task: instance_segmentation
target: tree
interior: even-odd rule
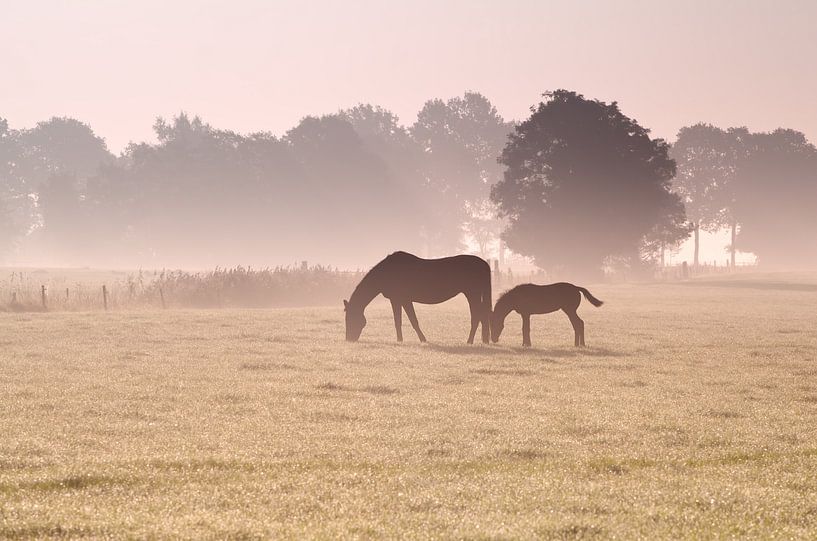
[[[699,238],[701,230],[712,232],[718,230],[729,222],[735,223],[730,219],[731,211],[732,193],[737,156],[737,131],[726,131],[708,124],[699,123],[679,130],[677,141],[671,149],[671,155],[677,164],[677,174],[673,184],[676,191],[681,197],[694,235],[694,266],[699,266]]]
[[[28,196],[25,178],[21,174],[21,168],[24,159],[22,149],[19,143],[18,134],[10,129],[6,120],[0,117],[0,261],[6,258],[9,252],[28,223],[32,212],[31,200]]]
[[[737,242],[741,249],[757,253],[759,263],[767,267],[790,268],[814,268],[817,264],[817,212],[817,150],[802,133],[793,130],[779,129],[769,133],[745,134],[745,151],[737,164],[735,194],[735,215],[740,218],[740,229],[737,235]]]
[[[437,221],[432,240],[438,252],[449,252],[459,248],[463,222],[469,219],[467,207],[480,208],[489,195],[491,186],[501,179],[502,169],[496,161],[512,128],[512,124],[505,122],[488,99],[479,93],[468,92],[462,97],[456,97],[445,101],[437,99],[426,102],[410,131],[411,135],[423,151],[425,158],[424,176],[426,183],[435,188],[437,207],[435,213]]]
[[[490,246],[492,242],[500,237],[502,229],[502,221],[496,218],[497,212],[496,205],[488,199],[484,199],[476,203],[466,202],[466,220],[462,226],[466,234],[477,246],[479,255],[484,258],[490,257]]]
[[[658,262],[661,267],[665,266],[665,254],[667,250],[674,251],[678,250],[683,242],[688,238],[693,230],[693,223],[688,223],[684,205],[679,199],[668,204],[667,208],[661,219],[643,239],[640,251],[645,263],[649,265]]]
[[[101,165],[110,163],[115,159],[107,148],[105,141],[94,133],[90,126],[75,119],[66,117],[54,117],[47,121],[39,122],[34,128],[20,132],[20,140],[29,158],[30,169],[26,174],[33,186],[37,187],[52,175],[61,176],[64,180],[75,179],[81,189],[86,179],[96,174]]]
[[[101,166],[112,163],[115,158],[108,150],[104,140],[96,135],[88,125],[72,118],[54,117],[47,121],[40,122],[33,129],[19,131],[19,141],[24,154],[21,171],[29,188],[37,194],[34,222],[39,222],[38,226],[33,228],[31,239],[44,243],[43,247],[51,254],[66,256],[79,255],[78,248],[82,248],[87,239],[86,218],[83,214],[83,199],[88,179],[97,174]]]
[[[309,233],[310,237],[321,243],[324,260],[351,266],[361,261],[375,261],[399,246],[411,249],[417,245],[418,213],[413,192],[373,149],[383,142],[373,143],[374,130],[368,133],[369,145],[342,114],[319,117],[307,117],[297,126],[288,132],[285,138],[304,171],[303,193],[307,198],[299,208],[302,214],[298,227]]]
[[[531,256],[540,267],[552,269],[561,266],[573,272],[599,277],[606,257],[624,257],[633,262],[641,260],[640,249],[645,238],[658,226],[672,232],[684,228],[679,211],[680,197],[671,192],[671,181],[675,173],[675,163],[668,155],[669,145],[661,139],[650,139],[648,130],[621,113],[617,104],[585,99],[582,95],[566,90],[558,90],[545,94],[546,100],[531,109],[532,115],[515,129],[501,155],[500,162],[507,167],[503,180],[493,187],[492,197],[509,224],[503,235],[509,247],[520,254]]]

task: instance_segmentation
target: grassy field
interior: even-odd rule
[[[499,346],[465,346],[468,319],[464,301],[417,309],[430,345],[420,345],[407,323],[405,344],[395,344],[390,309],[380,302],[367,310],[369,323],[359,344],[344,342],[342,306],[318,309],[0,314],[0,538],[54,537],[215,538],[290,537],[294,538],[379,537],[436,538],[747,538],[814,539],[817,535],[817,280],[805,274],[794,279],[771,276],[668,285],[590,287],[607,304],[597,309],[584,302],[578,313],[586,320],[588,349],[573,349],[570,323],[561,313],[533,318],[533,349],[522,350],[519,316],[511,315]]]

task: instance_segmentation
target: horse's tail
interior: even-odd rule
[[[482,299],[483,308],[489,316],[493,310],[492,295],[492,278],[491,273],[489,268],[489,271],[487,285],[487,289],[482,292]]]
[[[603,302],[595,297],[586,289],[582,287],[577,287],[577,288],[591,304],[597,307],[602,306]]]
[[[486,285],[481,293],[482,315],[481,321],[482,325],[482,338],[484,343],[488,343],[490,339],[490,325],[493,307],[492,298],[492,275],[490,267],[486,264],[488,271]]]

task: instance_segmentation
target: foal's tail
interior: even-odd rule
[[[595,297],[586,289],[582,287],[577,287],[577,288],[591,304],[597,307],[602,306],[603,302]]]

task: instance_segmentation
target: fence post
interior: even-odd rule
[[[65,291],[65,296],[66,304],[69,300],[69,288],[66,288]]]
[[[44,310],[47,310],[46,295],[46,287],[43,285],[41,285],[41,296],[42,306]]]
[[[106,287],[107,286],[103,284],[102,289],[104,310],[107,311],[108,309],[108,292]]]
[[[165,298],[164,299],[163,288],[159,286],[159,290],[162,308],[165,309],[166,309]]]

